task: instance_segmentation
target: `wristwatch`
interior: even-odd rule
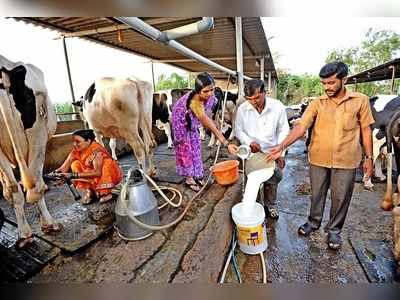
[[[223,146],[227,148],[229,144],[229,142],[227,139],[223,144]]]
[[[365,155],[364,158],[364,160],[369,159],[373,159],[373,156],[371,155]]]

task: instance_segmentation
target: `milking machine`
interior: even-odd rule
[[[81,196],[74,185],[71,178],[65,176],[59,173],[53,172],[46,174],[43,175],[43,179],[46,183],[53,182],[58,185],[67,184],[68,187],[71,193],[76,201],[81,199]]]
[[[128,240],[138,240],[143,239],[152,235],[153,231],[147,228],[142,227],[131,221],[128,215],[128,211],[140,221],[153,226],[159,225],[159,217],[157,201],[154,195],[148,185],[145,176],[137,169],[131,169],[128,173],[126,181],[123,186],[115,208],[116,220],[116,227],[118,235],[123,239]]]

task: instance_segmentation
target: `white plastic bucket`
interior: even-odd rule
[[[242,202],[237,204],[232,207],[232,217],[236,225],[237,229],[237,237],[240,248],[241,251],[247,254],[258,254],[263,252],[268,248],[268,243],[266,234],[265,221],[265,214],[264,209],[262,205],[258,203],[253,203],[253,207],[250,214],[247,213],[248,208],[244,209],[245,204]]]

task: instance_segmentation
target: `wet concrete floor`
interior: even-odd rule
[[[342,234],[343,246],[341,250],[336,252],[329,249],[326,242],[326,234],[323,230],[323,226],[327,223],[329,216],[330,203],[329,192],[324,214],[323,223],[320,229],[307,238],[301,237],[297,234],[298,226],[306,222],[310,205],[310,190],[307,157],[304,153],[304,142],[299,141],[290,148],[287,156],[283,179],[279,185],[278,194],[278,204],[280,215],[278,220],[268,220],[267,227],[267,234],[269,245],[265,255],[267,267],[267,281],[275,283],[292,282],[325,283],[354,283],[375,281],[384,282],[393,282],[396,269],[391,253],[393,224],[391,213],[382,211],[379,207],[385,186],[381,183],[375,185],[375,191],[365,191],[360,183],[356,183],[351,204]],[[243,282],[262,282],[262,277],[261,263],[259,255],[252,256],[244,254],[236,250],[238,263]],[[356,254],[356,250],[373,252],[370,256],[370,261],[360,261]],[[226,282],[238,282],[231,268],[226,277]],[[383,256],[389,266],[375,265],[383,262],[373,261],[375,256]],[[379,273],[390,272],[379,276],[370,275],[371,272]]]
[[[267,281],[274,283],[296,282],[313,283],[348,283],[394,281],[387,273],[393,270],[393,260],[390,256],[393,226],[391,213],[382,211],[379,207],[380,200],[384,192],[384,184],[376,184],[374,192],[365,191],[360,184],[356,184],[351,205],[342,235],[344,243],[342,250],[335,252],[327,248],[326,235],[322,228],[308,238],[298,237],[297,232],[298,226],[306,221],[310,203],[310,191],[307,160],[304,150],[304,142],[299,141],[290,148],[287,156],[284,177],[279,186],[278,199],[280,217],[277,221],[268,220],[267,229],[269,248],[265,253],[267,272]],[[239,182],[228,189],[213,184],[207,192],[195,202],[183,220],[175,227],[155,233],[152,237],[142,241],[128,242],[121,240],[113,229],[94,242],[74,254],[63,253],[29,281],[38,283],[51,282],[67,283],[82,282],[216,282],[228,251],[231,227],[222,225],[230,222],[222,215],[229,216],[231,206],[241,198]],[[242,254],[237,248],[236,255],[243,282],[262,282],[262,277],[260,257]],[[155,154],[160,177],[176,176],[173,150],[169,150],[162,144]],[[172,221],[182,212],[183,208],[178,209],[166,208],[160,215],[162,224]],[[185,199],[183,207],[194,193],[180,184],[162,183],[182,190]],[[203,156],[207,169],[212,162],[213,153],[203,144]],[[120,160],[125,172],[130,168],[132,159],[125,158]],[[328,196],[322,225],[326,224],[329,214],[330,202]],[[225,282],[237,282],[230,267]],[[387,263],[389,269],[381,268],[374,263]],[[356,254],[364,253],[364,263]],[[227,159],[226,152],[221,159]],[[217,248],[215,240],[220,243]]]

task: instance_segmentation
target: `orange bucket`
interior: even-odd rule
[[[216,180],[218,184],[223,185],[228,185],[232,184],[238,180],[239,176],[239,162],[235,160],[228,160],[226,161],[220,162],[216,164],[211,169]]]

